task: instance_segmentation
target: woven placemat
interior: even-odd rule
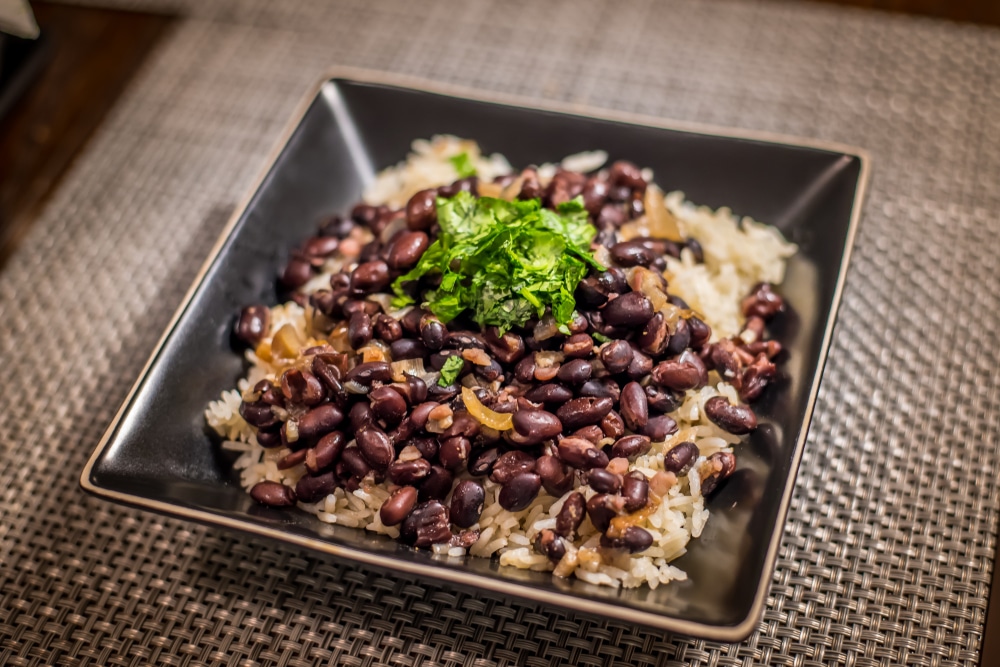
[[[0,276],[0,398],[5,414],[0,449],[0,664],[5,665],[538,665],[975,665],[982,637],[998,518],[998,345],[1000,285],[991,273],[1000,251],[1000,31],[805,4],[733,2],[426,1],[422,2],[193,1],[118,4],[125,7],[168,7],[188,13],[153,55],[57,192],[34,229]],[[77,477],[231,211],[250,185],[302,93],[332,63],[390,70],[492,90],[705,122],[832,139],[870,149],[874,178],[766,610],[758,630],[742,644],[726,645],[673,636],[330,561],[310,553],[111,505],[83,494]]]

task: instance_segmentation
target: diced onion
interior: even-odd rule
[[[302,346],[302,342],[295,327],[289,323],[282,326],[274,335],[271,342],[271,348],[272,354],[280,358],[289,359],[294,358],[298,353]]]
[[[422,358],[413,358],[393,362],[390,364],[393,380],[397,382],[406,382],[406,375],[415,375],[421,377],[426,374]]]
[[[473,390],[467,387],[462,387],[462,394],[463,401],[468,412],[483,425],[498,431],[504,431],[512,429],[512,414],[500,413],[494,411],[483,405],[475,394]]]
[[[678,227],[677,220],[666,207],[663,192],[656,186],[652,184],[647,187],[644,198],[644,204],[646,215],[647,223],[651,237],[670,240],[676,242],[683,242],[683,238]]]
[[[365,387],[354,380],[350,380],[343,383],[343,387],[348,393],[359,394],[366,394],[371,390]]]
[[[547,314],[542,317],[533,330],[533,336],[537,341],[541,341],[554,337],[558,332],[558,326],[554,318],[551,314]]]
[[[298,426],[296,421],[290,420],[285,422],[286,439],[290,443],[296,442],[299,438]]]
[[[376,303],[380,306],[385,313],[392,311],[392,304],[393,296],[386,293],[376,293],[365,296],[366,300]]]

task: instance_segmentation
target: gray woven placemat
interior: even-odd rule
[[[0,447],[0,665],[558,665],[975,665],[982,637],[998,515],[997,388],[1000,288],[991,271],[1000,252],[1000,31],[804,4],[734,2],[448,2],[191,1],[120,4],[129,7],[179,7],[190,13],[153,56],[59,189],[29,237],[0,276],[0,399],[5,416]],[[251,184],[300,95],[332,63],[404,72],[480,88],[699,121],[826,138],[864,146],[873,153],[875,176],[764,619],[747,642],[725,645],[671,636],[355,567],[296,550],[119,507],[83,495],[77,476],[233,207]]]

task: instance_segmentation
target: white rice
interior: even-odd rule
[[[708,387],[687,392],[680,407],[671,414],[680,429],[629,466],[650,477],[663,469],[664,453],[681,441],[694,441],[701,454],[695,465],[655,503],[632,518],[653,536],[652,547],[637,555],[613,553],[598,548],[600,534],[586,518],[577,538],[556,570],[558,576],[574,576],[590,583],[618,587],[656,586],[688,576],[669,562],[684,554],[689,540],[699,537],[709,517],[700,489],[701,469],[707,458],[717,451],[731,451],[741,440],[707,420],[702,407],[710,397],[722,395],[738,403],[737,391],[712,371]],[[742,325],[740,301],[757,281],[782,282],[786,258],[795,253],[795,246],[786,242],[777,230],[746,218],[738,221],[727,208],[713,210],[686,202],[682,193],[674,192],[666,196],[666,204],[677,219],[682,233],[701,242],[705,264],[697,264],[685,249],[680,260],[669,259],[666,272],[671,292],[682,297],[707,320],[716,338],[738,334]],[[449,158],[464,152],[485,181],[512,171],[503,155],[483,156],[475,142],[441,135],[429,140],[416,140],[406,161],[381,173],[365,194],[365,202],[401,207],[415,191],[452,182],[457,174]],[[472,527],[480,536],[467,552],[474,557],[498,557],[500,565],[535,570],[553,570],[553,564],[532,549],[533,539],[540,530],[551,529],[567,495],[554,499],[543,490],[529,507],[519,512],[504,511],[497,500],[500,486],[485,478],[486,501],[479,523]],[[276,462],[289,452],[282,448],[266,450],[258,445],[252,429],[238,414],[242,393],[262,378],[276,379],[284,368],[279,364],[269,363],[248,350],[249,372],[236,389],[226,391],[206,408],[206,422],[224,439],[223,448],[240,453],[233,467],[240,472],[240,483],[248,490],[264,479],[293,486],[305,472],[303,465],[279,471]],[[352,494],[339,489],[315,504],[298,503],[301,509],[315,514],[320,520],[397,537],[399,529],[382,525],[378,511],[389,494],[389,486],[366,482]],[[310,340],[308,312],[292,302],[272,308],[270,338],[282,325],[291,324],[303,341]],[[566,157],[562,167],[587,172],[602,167],[608,156],[602,150]],[[335,255],[324,268],[325,273],[307,286],[307,292],[328,284],[328,275],[342,269],[352,258]],[[467,555],[463,548],[439,544],[432,550],[436,557],[451,559]],[[576,489],[588,498],[596,492],[578,480]],[[538,171],[543,178],[554,173],[555,165],[545,165]]]

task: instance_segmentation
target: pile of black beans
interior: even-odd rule
[[[587,516],[602,534],[602,547],[640,552],[649,547],[653,537],[639,525],[613,526],[613,518],[640,511],[650,503],[650,479],[620,463],[641,456],[679,429],[669,414],[679,406],[686,391],[705,386],[712,368],[737,389],[745,404],[733,405],[724,397],[711,398],[704,407],[708,418],[731,434],[746,434],[758,426],[750,405],[775,376],[780,343],[764,338],[766,321],[783,310],[783,300],[766,284],[757,285],[741,304],[750,335],[710,343],[711,329],[678,297],[670,296],[661,273],[666,255],[677,257],[685,246],[701,261],[701,249],[693,239],[683,243],[652,238],[618,239],[621,225],[642,215],[646,182],[635,164],[618,162],[595,176],[560,170],[544,188],[534,168],[496,180],[504,188],[520,180],[520,198],[540,198],[550,208],[581,195],[598,233],[594,243],[606,246],[615,265],[603,272],[592,271],[576,289],[577,311],[566,335],[536,321],[501,335],[495,327],[481,328],[462,317],[446,324],[418,307],[396,320],[366,296],[389,292],[392,281],[415,264],[437,234],[435,198],[480,190],[476,177],[416,193],[402,210],[358,204],[346,219],[335,215],[293,253],[279,280],[291,297],[314,311],[313,323],[324,335],[346,322],[349,345],[356,350],[378,340],[389,348],[391,359],[364,362],[358,354],[325,344],[302,350],[293,364],[274,381],[264,380],[245,395],[240,411],[263,447],[287,449],[277,466],[283,470],[303,464],[307,472],[293,488],[272,481],[259,482],[250,492],[262,504],[278,507],[319,501],[339,487],[351,491],[366,483],[386,483],[392,492],[379,511],[384,525],[399,526],[401,541],[420,548],[442,543],[468,547],[479,538],[475,526],[485,505],[484,479],[500,484],[499,503],[510,512],[526,509],[542,490],[558,498],[583,482],[598,492],[588,500],[577,491],[564,502],[555,530],[540,531],[535,548],[557,563]],[[412,375],[395,382],[389,361],[421,358],[427,370],[440,370],[453,355],[464,359],[458,382],[444,387]],[[477,398],[494,412],[512,413],[513,429],[502,433],[485,427],[467,411],[460,394],[462,377],[472,374]],[[626,269],[643,266],[685,316],[672,322],[642,292],[631,289]],[[258,304],[242,310],[235,333],[246,345],[257,346],[268,333],[269,309]],[[710,495],[735,468],[733,454],[719,451],[701,465],[703,494]],[[338,250],[349,257],[348,269],[331,276],[328,288],[306,295],[299,291]],[[665,453],[666,472],[686,475],[700,454],[692,442],[681,442]],[[376,239],[360,247],[352,230],[361,225]],[[434,285],[431,277],[411,286],[416,296]],[[378,241],[391,224],[400,228],[384,242]]]

